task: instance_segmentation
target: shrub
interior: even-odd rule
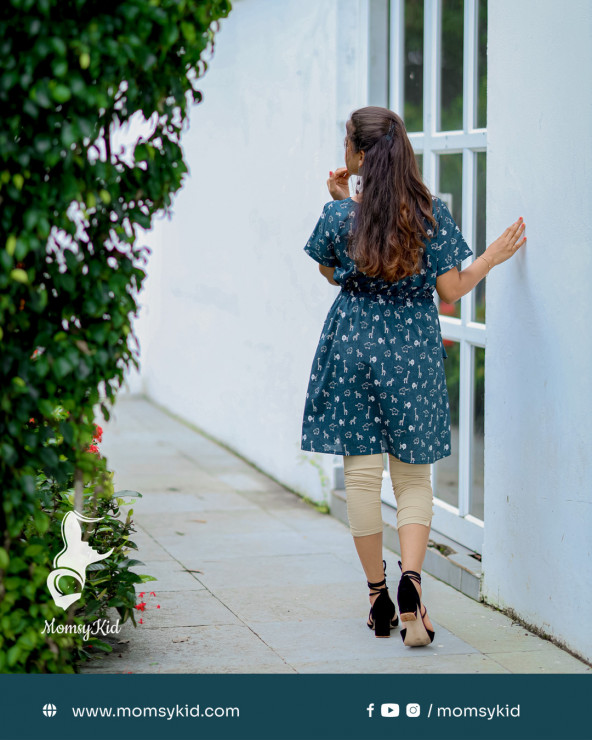
[[[40,542],[24,537],[43,538],[51,528],[48,515],[38,504],[37,478],[41,472],[62,492],[72,484],[80,505],[85,486],[92,486],[106,468],[91,450],[95,406],[100,403],[106,419],[128,367],[140,367],[131,319],[138,311],[137,296],[143,284],[148,250],[136,244],[138,228],[149,228],[157,211],[168,210],[187,170],[180,143],[190,104],[203,98],[196,85],[208,67],[202,53],[213,44],[219,20],[231,11],[229,0],[123,0],[114,4],[91,0],[10,0],[0,5],[0,412],[0,465],[2,500],[0,511],[0,599],[14,599],[14,613],[0,613],[5,657],[2,670],[70,671],[73,646],[71,637],[39,640],[39,624],[58,615],[45,587],[46,565]],[[152,131],[137,144],[129,159],[112,149],[112,134],[138,112],[151,121]],[[57,406],[69,413],[58,419],[52,416]]]

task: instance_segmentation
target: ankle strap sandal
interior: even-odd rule
[[[401,620],[407,623],[407,627],[401,630],[401,636],[404,644],[408,646],[420,646],[430,644],[434,640],[435,632],[426,628],[423,619],[427,614],[427,608],[423,604],[424,610],[422,614],[420,594],[413,584],[412,580],[421,585],[421,574],[412,570],[403,571],[398,589],[397,598]],[[399,559],[398,564],[402,571],[402,564]],[[418,619],[418,612],[421,619]]]
[[[390,630],[398,625],[399,620],[397,615],[395,606],[388,593],[388,588],[386,585],[386,562],[383,559],[383,568],[385,575],[383,580],[374,583],[367,581],[368,587],[372,589],[376,589],[374,593],[378,593],[378,596],[371,607],[367,624],[370,629],[374,629],[376,637],[390,637]]]

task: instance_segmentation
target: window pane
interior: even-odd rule
[[[477,128],[485,128],[487,125],[487,20],[487,0],[479,0],[477,5],[478,19],[477,62],[477,109],[475,119],[475,124]]]
[[[407,132],[418,132],[423,130],[423,35],[424,15],[423,10],[424,4],[423,0],[405,0],[404,9],[404,39],[405,55],[404,62],[405,66],[404,73],[404,119]]]
[[[434,467],[434,496],[458,508],[458,490],[459,486],[458,465],[459,461],[458,454],[458,444],[459,436],[458,432],[459,416],[459,390],[460,346],[458,342],[451,342],[445,341],[447,357],[444,361],[443,359],[449,398],[451,423],[451,455],[437,461]]]
[[[438,155],[439,164],[438,168],[439,178],[437,195],[445,201],[453,217],[462,232],[462,153]],[[461,303],[460,300],[451,305],[441,301],[439,309],[440,313],[460,318]]]
[[[476,152],[476,211],[474,216],[475,220],[475,245],[473,249],[476,259],[485,251],[486,245],[485,241],[486,233],[486,152]],[[485,323],[486,317],[486,278],[478,283],[474,289],[474,313],[473,320],[478,322]]]
[[[471,448],[472,462],[472,476],[469,507],[469,513],[482,520],[484,519],[484,388],[484,371],[485,349],[480,347],[473,347],[474,369],[474,400],[473,435]]]
[[[463,37],[464,19],[463,0],[442,0],[441,7],[441,24],[440,105],[438,130],[463,130]]]
[[[415,156],[419,171],[423,181],[423,153],[416,153]]]
[[[388,67],[389,41],[389,0],[373,0],[369,6],[369,53],[368,104],[383,107],[388,107]]]

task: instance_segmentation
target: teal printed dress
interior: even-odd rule
[[[352,230],[358,204],[351,198],[327,202],[304,250],[321,265],[335,268],[334,279],[341,287],[326,317],[311,368],[303,414],[301,450],[331,454],[356,455],[386,452],[407,463],[427,464],[451,455],[450,409],[444,366],[447,354],[443,345],[437,307],[433,299],[436,278],[473,254],[445,203],[433,195],[433,215],[438,225],[435,235],[429,228],[421,273],[393,282],[367,276],[358,270],[346,252],[348,235]]]

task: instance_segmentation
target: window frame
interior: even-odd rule
[[[476,259],[476,180],[477,154],[484,151],[487,158],[487,128],[475,128],[476,119],[478,43],[478,0],[463,0],[463,130],[437,131],[436,126],[440,102],[442,0],[424,0],[423,131],[407,133],[416,154],[422,154],[423,178],[430,190],[437,195],[439,154],[462,153],[462,232],[474,254],[461,264],[462,269]],[[474,374],[475,347],[486,348],[486,324],[469,319],[474,315],[474,291],[460,298],[460,318],[439,314],[442,337],[460,343],[458,471],[459,483],[458,506],[451,505],[439,498],[434,486],[434,506],[433,529],[468,548],[481,554],[483,547],[484,521],[470,514],[470,493],[473,476],[472,461],[475,381]],[[381,105],[397,112],[404,118],[404,0],[360,0],[361,17],[359,43],[364,59],[356,85],[367,105]],[[386,453],[381,497],[385,504],[395,509]],[[342,478],[341,471],[336,472],[336,479]],[[439,308],[439,297],[435,292],[435,300]],[[434,482],[434,463],[430,471]]]

